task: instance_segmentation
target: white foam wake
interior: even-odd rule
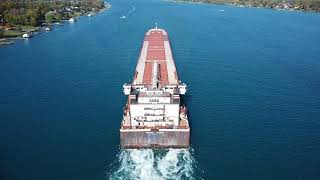
[[[126,16],[129,17],[136,9],[136,7],[134,6],[132,6],[131,10],[128,12]]]
[[[190,149],[174,149],[160,150],[144,149],[140,150],[134,149],[129,150],[120,150],[116,161],[110,167],[110,169],[107,173],[107,179],[133,179],[150,180],[173,179],[199,179],[195,177],[195,172],[196,164],[193,157]]]

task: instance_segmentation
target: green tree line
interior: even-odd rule
[[[84,12],[91,11],[93,7],[97,11],[104,7],[104,3],[103,0],[80,0],[76,1],[58,0],[23,0],[0,0],[0,23],[7,24],[12,26],[17,25],[24,25],[39,26],[42,22],[49,21],[57,21],[71,17],[73,12]],[[70,7],[78,7],[75,9],[70,10]]]
[[[225,4],[227,3],[241,5],[249,5],[255,7],[261,6],[264,7],[274,8],[280,5],[286,4],[290,6],[290,8],[293,8],[302,10],[320,11],[320,0],[181,0],[184,1],[200,2],[211,3]]]

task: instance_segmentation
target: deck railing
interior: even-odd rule
[[[189,126],[121,126],[121,129],[149,129],[153,130],[166,129],[189,129]]]

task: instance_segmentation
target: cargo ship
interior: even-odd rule
[[[182,102],[182,95],[186,94],[187,88],[186,84],[180,81],[177,72],[167,32],[156,27],[147,31],[145,35],[140,54],[136,67],[132,83],[127,83],[123,85],[123,93],[129,97],[124,108],[120,131],[120,147],[125,148],[185,148],[189,146],[190,130],[186,107]]]

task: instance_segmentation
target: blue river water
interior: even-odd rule
[[[81,17],[78,22],[54,28],[51,32],[44,32],[28,40],[22,40],[0,49],[0,180],[41,180],[72,179],[83,180],[122,179],[250,179],[270,180],[301,179],[315,180],[320,178],[320,35],[320,15],[315,13],[293,12],[203,4],[178,3],[156,0],[111,0],[112,8],[93,17]],[[191,126],[191,149],[145,150],[119,150],[119,127],[126,98],[121,91],[123,83],[131,81],[145,31],[154,27],[155,22],[168,31],[179,76],[190,87],[185,102],[188,107]]]

